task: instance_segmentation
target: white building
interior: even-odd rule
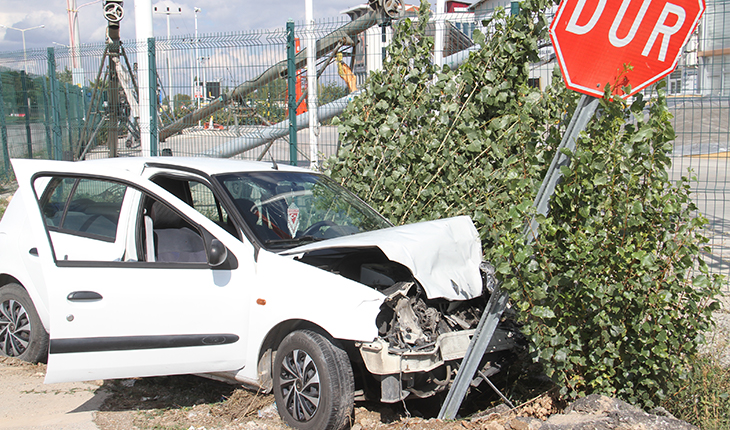
[[[393,36],[393,27],[389,25],[375,26],[358,35],[358,42],[354,49],[351,69],[358,79],[358,86],[362,84],[369,73],[382,68],[382,62],[386,47],[390,44]],[[471,37],[476,24],[474,17],[474,13],[468,10],[469,3],[454,1],[445,1],[446,11],[443,15],[445,22],[442,53],[445,58],[473,46]],[[352,20],[356,19],[371,10],[367,3],[340,12],[348,15]],[[417,19],[419,6],[405,5],[405,14],[413,19]],[[432,19],[427,28],[427,36],[435,36],[437,27],[432,14]]]
[[[684,48],[676,70],[669,75],[667,90],[669,95],[686,96],[730,96],[730,18],[730,3],[726,0],[706,0],[707,8],[697,29]],[[506,0],[480,0],[472,4],[456,1],[447,1],[444,17],[443,57],[448,57],[473,45],[471,38],[475,28],[487,33],[480,23],[490,17],[499,6],[511,14],[519,10],[519,2]],[[358,43],[355,47],[352,62],[353,73],[358,77],[358,85],[362,84],[369,72],[382,69],[382,61],[385,50],[392,38],[393,30],[391,26],[375,26],[358,36]],[[530,66],[530,85],[542,89],[551,84],[552,74],[557,64],[555,53],[547,38],[541,45],[540,55],[541,61]],[[371,9],[366,3],[341,12],[355,19]],[[435,36],[438,27],[437,14],[433,14],[427,30],[428,36]],[[406,13],[417,18],[418,6],[406,5]],[[549,21],[557,10],[555,5],[548,15]]]

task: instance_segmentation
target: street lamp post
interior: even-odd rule
[[[309,122],[308,133],[309,133],[311,168],[313,170],[318,170],[319,165],[318,160],[318,139],[320,128],[317,109],[318,87],[317,81],[316,58],[316,45],[315,24],[313,16],[313,4],[312,0],[305,0],[305,11],[307,50],[307,106]]]
[[[194,47],[196,66],[196,78],[199,84],[200,78],[200,58],[198,52],[198,46],[199,42],[198,37],[198,13],[201,12],[201,9],[197,7],[194,7],[195,25],[195,47]],[[200,108],[200,98],[198,98],[197,107]]]
[[[202,103],[206,103],[208,99],[207,84],[207,77],[205,63],[203,63],[207,61],[209,66],[209,63],[210,57],[200,57],[200,64],[203,71],[202,70],[203,76],[203,92]]]
[[[31,30],[45,27],[45,25],[41,25],[29,28],[23,29],[7,26],[0,24],[0,27],[13,30],[20,31],[22,36],[23,49],[24,55],[24,70],[27,75],[27,60],[26,49],[25,32]]]
[[[160,3],[159,5],[154,6],[153,11],[159,14],[165,14],[167,19],[167,37],[169,41],[171,35],[170,26],[170,15],[174,14],[178,15],[182,13],[181,7],[174,5],[164,4]],[[168,106],[171,113],[174,112],[174,106],[172,90],[172,71],[170,65],[170,52],[168,51],[166,56],[166,60],[168,72],[168,81],[167,85],[168,101]]]
[[[69,37],[72,60],[73,78],[73,84],[81,86],[83,83],[83,70],[79,64],[79,48],[80,42],[78,16],[78,12],[81,8],[98,3],[102,0],[95,0],[76,7],[76,0],[67,0],[67,8],[69,23]]]

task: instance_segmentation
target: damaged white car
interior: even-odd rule
[[[46,383],[193,373],[274,392],[280,416],[295,428],[339,429],[352,420],[354,400],[368,399],[394,403],[410,397],[428,397],[448,389],[495,283],[489,265],[482,263],[479,236],[468,216],[395,227],[369,206],[325,176],[307,170],[273,164],[216,159],[160,157],[71,162],[13,160],[19,187],[0,223],[0,353],[31,361],[48,360]],[[517,328],[508,322],[501,324],[482,362],[482,376],[495,374],[522,340]]]

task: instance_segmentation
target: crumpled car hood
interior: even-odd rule
[[[482,281],[479,267],[482,260],[481,243],[477,230],[468,216],[450,218],[405,225],[321,241],[291,249],[281,254],[291,256],[303,255],[311,251],[332,248],[356,248],[377,247],[391,260],[409,268],[415,278],[423,287],[429,299],[442,298],[450,300],[466,300],[480,296],[482,292]]]

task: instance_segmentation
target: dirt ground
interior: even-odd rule
[[[45,365],[34,365],[12,358],[0,357],[0,429],[5,430],[55,430],[59,429],[72,430],[90,430],[98,428],[93,422],[94,414],[99,409],[106,398],[108,394],[101,390],[102,385],[101,381],[44,385]]]
[[[113,394],[96,415],[95,422],[102,430],[143,429],[175,429],[179,428],[192,430],[235,429],[290,429],[279,417],[276,411],[273,395],[261,395],[242,389],[232,389],[227,385],[190,376],[151,378],[105,383],[105,387],[114,390],[124,386],[124,395]],[[459,420],[445,423],[432,417],[439,409],[431,403],[415,403],[388,405],[372,402],[356,403],[354,429],[375,429],[392,430],[405,428],[423,430],[484,428],[471,420]],[[512,415],[504,417],[500,421],[505,422],[518,415],[545,418],[556,411],[549,396],[541,396]],[[188,392],[182,399],[177,393]],[[135,410],[143,404],[145,409]]]
[[[222,430],[245,429],[277,430],[289,429],[279,417],[275,408],[273,395],[263,395],[227,384],[191,375],[113,380],[44,385],[45,364],[32,365],[13,358],[0,357],[0,430],[89,430],[98,428],[104,430]],[[485,428],[476,420],[461,420],[447,422],[431,419],[439,410],[432,402],[409,402],[405,404],[386,405],[378,403],[356,403],[354,429],[417,429],[424,430]],[[498,419],[505,422],[519,415],[543,418],[559,410],[548,395],[542,395],[512,413]],[[490,395],[485,394],[470,401],[479,403],[466,406],[472,409],[488,409]],[[474,414],[471,418],[483,416],[483,412]]]

